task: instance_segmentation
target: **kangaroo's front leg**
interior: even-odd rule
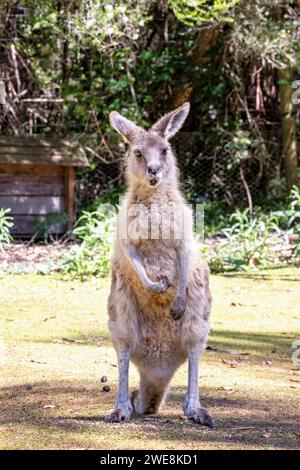
[[[175,299],[172,305],[170,311],[172,316],[175,320],[179,320],[183,315],[185,311],[186,303],[186,290],[188,271],[190,260],[190,255],[191,251],[189,242],[178,251],[177,256],[179,275],[179,288]]]
[[[106,421],[111,423],[116,422],[121,422],[125,420],[130,418],[133,410],[130,398],[129,396],[128,383],[129,364],[130,358],[130,351],[128,347],[124,348],[118,351],[118,356],[119,378],[118,388],[116,400],[114,410],[111,414],[106,417]]]
[[[199,424],[207,426],[213,429],[214,425],[214,420],[208,411],[201,407],[199,395],[198,382],[198,373],[199,351],[199,345],[194,345],[196,346],[191,347],[188,354],[188,388],[183,407],[184,413],[189,419]]]
[[[155,282],[150,279],[149,278],[142,263],[142,261],[139,250],[135,245],[129,243],[124,246],[126,255],[127,255],[129,260],[134,268],[138,276],[142,283],[145,287],[153,292],[160,293],[164,292],[169,286],[167,279],[163,282]]]

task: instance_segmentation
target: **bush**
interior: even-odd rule
[[[245,270],[249,267],[263,267],[277,263],[283,258],[280,248],[288,246],[288,256],[284,255],[284,259],[295,261],[300,255],[300,191],[295,185],[290,193],[287,203],[281,205],[280,210],[271,210],[265,214],[261,207],[255,207],[252,216],[247,209],[243,211],[238,210],[229,217],[212,206],[211,217],[208,221],[209,225],[205,227],[205,234],[216,236],[213,240],[213,244],[209,243],[201,249],[202,256],[206,257],[211,267],[212,271],[217,272]],[[224,223],[228,224],[224,228]]]
[[[205,237],[211,237],[220,234],[222,230],[228,226],[230,218],[230,214],[227,207],[219,203],[212,201],[208,200],[204,202],[204,233]]]
[[[278,218],[281,227],[287,231],[287,235],[294,238],[293,250],[292,248],[293,253],[296,257],[300,257],[300,192],[299,187],[293,186],[290,193],[287,207],[273,213]]]
[[[13,219],[12,217],[8,215],[10,211],[10,209],[5,209],[1,208],[0,211],[0,251],[4,250],[3,249],[5,244],[9,244],[12,240],[12,236],[10,234],[10,230],[14,224],[13,223]]]
[[[106,276],[109,272],[115,228],[116,212],[113,206],[100,204],[97,209],[91,212],[87,211],[83,211],[81,217],[79,218],[73,231],[74,235],[80,240],[80,244],[74,245],[67,254],[63,262],[63,269],[75,277],[85,278],[90,275],[94,275],[102,277]]]
[[[231,225],[221,231],[225,238],[214,248],[214,252],[209,262],[213,271],[217,272],[221,271],[242,270],[250,266],[255,267],[268,264],[272,258],[271,250],[272,244],[271,233],[278,231],[278,221],[274,215],[266,216],[264,218],[260,216],[251,216],[248,209],[235,212],[230,218]]]

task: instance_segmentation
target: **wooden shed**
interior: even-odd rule
[[[19,236],[31,236],[36,232],[39,225],[49,221],[51,233],[61,234],[72,227],[75,220],[75,188],[76,168],[88,166],[88,161],[82,148],[75,142],[63,139],[23,137],[0,137],[0,208],[10,208],[14,221],[13,234]]]

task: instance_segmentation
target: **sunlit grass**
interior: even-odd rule
[[[212,276],[211,283],[214,301],[211,320],[212,328],[209,349],[203,355],[200,378],[203,405],[210,409],[216,418],[217,426],[214,431],[199,427],[182,419],[181,403],[184,396],[187,378],[187,363],[180,369],[174,378],[167,403],[160,416],[134,418],[132,422],[119,425],[107,425],[103,419],[108,410],[112,408],[117,380],[116,356],[110,342],[107,326],[106,304],[109,288],[109,280],[66,281],[54,276],[30,275],[8,275],[0,278],[0,319],[1,337],[6,347],[5,364],[1,366],[0,391],[0,449],[61,449],[78,448],[118,449],[279,448],[299,448],[299,422],[300,372],[291,362],[291,344],[294,339],[300,339],[300,270],[295,268],[273,270],[235,277]],[[130,388],[138,387],[138,374],[135,368],[130,369]],[[106,375],[111,390],[108,394],[102,391],[101,375]]]

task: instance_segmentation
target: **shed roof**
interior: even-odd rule
[[[2,137],[0,139],[0,164],[26,164],[49,165],[72,166],[81,167],[88,166],[88,160],[82,147],[76,141],[58,138],[14,137]]]

